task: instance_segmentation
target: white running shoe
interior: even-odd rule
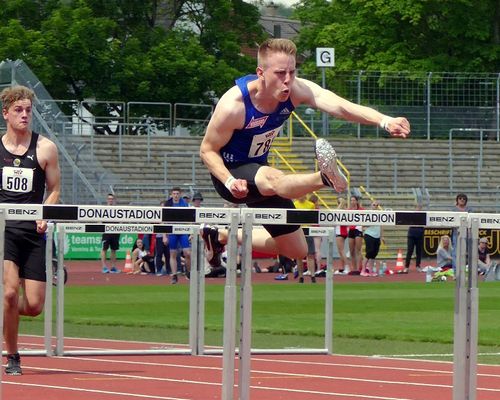
[[[339,193],[344,192],[347,188],[347,181],[345,177],[338,168],[336,154],[335,150],[327,140],[320,138],[315,143],[315,151],[319,169],[324,183],[332,188]]]

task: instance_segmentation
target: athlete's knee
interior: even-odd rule
[[[302,259],[306,257],[308,252],[308,249],[307,244],[298,242],[300,243],[294,243],[294,246],[291,246],[287,248],[286,253],[284,251],[282,255],[284,255],[290,258],[295,259]]]
[[[19,295],[18,291],[12,288],[5,287],[4,292],[4,304],[5,308],[12,308],[16,307],[17,308],[19,300]]]
[[[43,310],[43,301],[39,301],[35,303],[24,303],[24,306],[22,311],[22,315],[33,317],[40,315]]]
[[[280,180],[286,175],[281,171],[270,167],[266,167],[260,169],[255,178],[255,181],[260,193],[266,196],[271,196],[277,194],[277,190]]]

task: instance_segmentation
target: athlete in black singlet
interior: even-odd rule
[[[57,148],[53,142],[31,130],[33,91],[23,86],[15,86],[3,90],[0,95],[3,117],[6,123],[7,129],[0,142],[0,203],[33,204],[53,204],[59,202],[60,186],[60,173]],[[7,362],[6,373],[12,375],[22,375],[18,346],[19,315],[36,316],[42,312],[45,298],[45,233],[48,223],[41,221],[6,221],[4,256],[4,337],[7,354]]]

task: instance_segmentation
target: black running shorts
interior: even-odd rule
[[[4,259],[14,262],[19,268],[19,278],[45,282],[46,280],[46,264],[45,260],[46,244],[45,234],[40,234],[32,229],[28,230],[20,228],[10,227],[5,227]]]
[[[260,193],[255,183],[255,177],[257,172],[263,165],[255,163],[250,163],[228,168],[232,175],[237,179],[246,179],[249,192],[246,198],[240,199],[235,198],[231,193],[224,185],[224,183],[220,181],[212,175],[211,176],[215,189],[222,198],[234,204],[245,204],[251,208],[271,208],[296,209],[292,200],[283,198],[277,195],[271,196],[265,196]],[[269,232],[272,237],[275,237],[290,233],[300,229],[300,225],[262,225]]]
[[[115,251],[119,249],[119,244],[120,234],[117,234],[113,233],[111,234],[103,234],[102,237],[102,248],[105,252],[106,251],[110,248],[110,249]]]

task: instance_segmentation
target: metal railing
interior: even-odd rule
[[[484,133],[488,133],[491,132],[495,134],[496,141],[500,143],[500,132],[495,129],[471,128],[453,128],[449,130],[448,145],[449,151],[449,155],[450,161],[453,157],[453,141],[454,135],[456,139],[457,134],[463,132],[468,133],[478,133],[479,139],[479,155],[480,165],[483,166]],[[464,138],[467,139],[476,139],[469,134]]]
[[[185,182],[185,184],[190,185],[196,185],[196,161],[199,160],[199,154],[195,152],[170,152],[164,154],[163,168],[164,170],[164,184],[168,184],[169,170],[174,169],[169,166],[170,164],[169,158],[175,157],[190,158],[191,160],[191,171],[190,173],[186,170],[183,171],[185,177],[191,176],[191,181]]]
[[[392,176],[392,185],[386,188],[387,191],[392,191],[395,195],[402,189],[407,189],[415,186],[414,182],[404,184],[408,181],[408,171],[404,174],[402,166],[407,166],[409,162],[412,166],[412,177],[419,177],[421,189],[429,188],[428,179],[436,180],[436,168],[428,165],[432,161],[444,161],[447,165],[447,186],[446,190],[451,193],[458,188],[454,181],[454,163],[458,161],[472,161],[469,165],[471,170],[475,172],[475,188],[481,191],[481,166],[480,159],[475,156],[451,156],[446,160],[439,156],[377,155],[368,155],[364,156],[356,155],[350,155],[346,158],[357,160],[352,164],[360,165],[364,162],[365,166],[364,179],[364,185],[367,191],[372,190],[374,181],[378,182],[381,167],[375,168],[377,165],[374,161],[382,161],[386,163],[383,169],[390,172]],[[373,172],[375,169],[377,172],[375,177]],[[440,170],[440,174],[444,172]]]

